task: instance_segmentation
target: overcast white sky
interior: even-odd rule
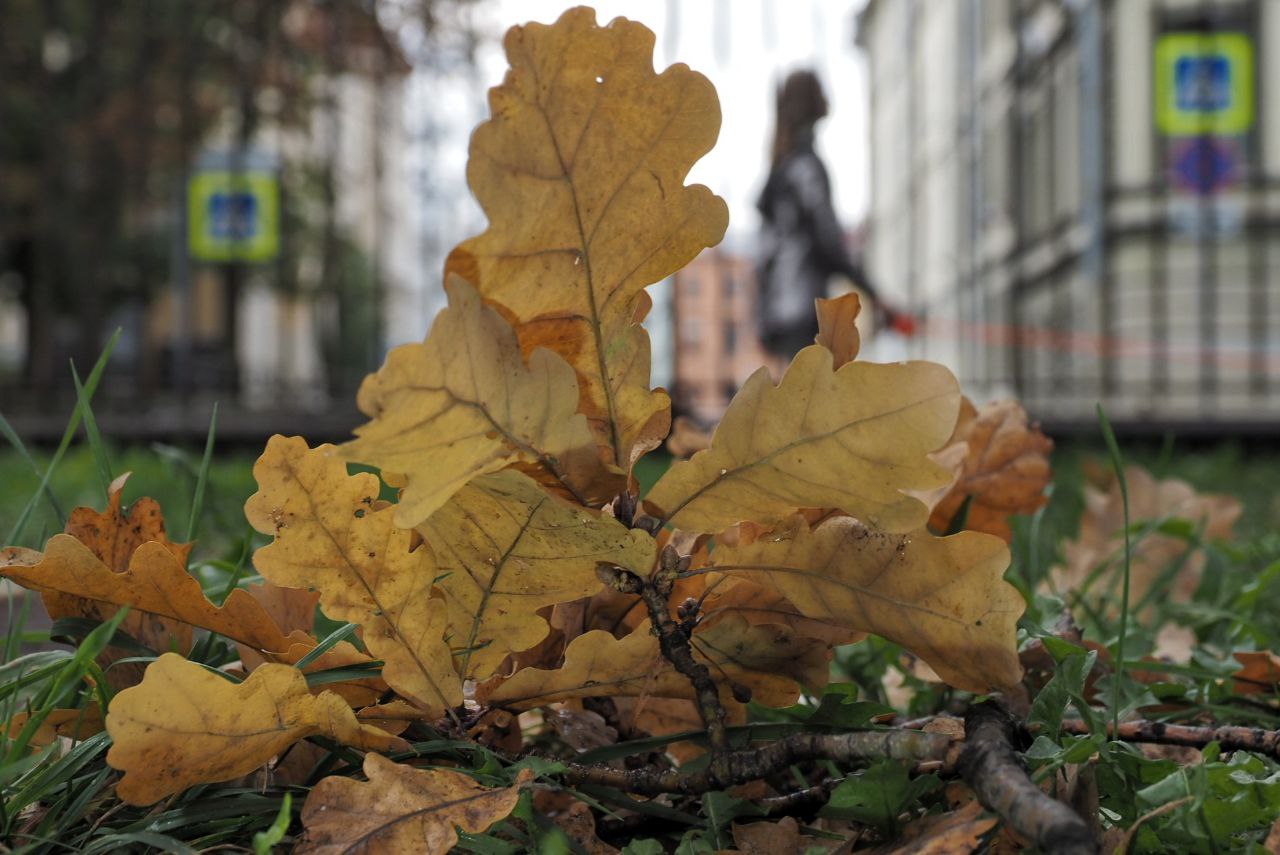
[[[864,63],[853,43],[855,14],[864,0],[594,0],[598,21],[603,24],[619,15],[640,21],[656,33],[655,64],[659,69],[679,60],[708,76],[719,91],[724,121],[716,148],[695,167],[689,180],[706,184],[730,203],[732,240],[748,240],[759,224],[753,204],[767,173],[767,149],[772,131],[774,86],[789,71],[806,66],[814,68],[825,82],[832,107],[830,117],[820,126],[818,144],[832,176],[836,208],[847,228],[858,224],[867,209],[867,100]],[[500,0],[488,6],[489,23],[496,35],[510,25],[531,20],[552,23],[569,4],[566,0]],[[506,66],[497,38],[481,54],[481,75],[488,86],[500,81]]]

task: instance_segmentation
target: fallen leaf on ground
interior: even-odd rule
[[[872,850],[873,855],[968,855],[979,850],[982,845],[982,838],[996,826],[996,817],[983,817],[983,806],[974,800],[961,809],[942,814],[922,818],[908,824],[898,840]]]
[[[510,68],[501,85],[489,91],[492,116],[471,137],[468,182],[489,220],[488,230],[454,249],[446,267],[474,284],[487,301],[500,305],[511,316],[525,354],[540,346],[560,352],[578,374],[580,405],[609,461],[624,468],[667,435],[670,401],[665,391],[649,389],[650,351],[648,336],[638,322],[644,311],[643,288],[677,271],[704,248],[720,242],[727,225],[727,206],[703,186],[682,184],[690,166],[714,145],[721,117],[714,89],[708,80],[679,63],[656,75],[653,69],[653,34],[641,24],[619,18],[600,28],[591,9],[569,9],[554,25],[530,24],[510,29],[504,42]]]
[[[492,308],[485,306],[471,284],[452,276],[445,285],[450,305],[438,315],[425,342],[394,348],[381,368],[362,382],[357,401],[361,411],[373,420],[355,430],[357,438],[340,448],[342,457],[403,474],[407,484],[395,509],[396,525],[409,529],[426,519],[471,479],[523,460],[589,504],[612,497],[621,487],[621,475],[594,485],[599,469],[595,445],[585,417],[578,413],[578,384],[571,366],[549,349],[532,350],[526,364],[512,327]]]
[[[1049,501],[1044,492],[1052,477],[1049,458],[1054,444],[1034,425],[1029,425],[1026,412],[1016,401],[994,401],[977,410],[966,400],[950,443],[966,443],[967,450],[957,483],[933,510],[929,523],[935,531],[947,532],[966,499],[971,499],[964,529],[989,533],[1011,542],[1012,532],[1008,523],[1009,514],[1030,514]]]
[[[428,549],[413,549],[414,532],[395,526],[392,508],[374,509],[379,491],[378,477],[367,473],[347,475],[346,465],[330,444],[309,449],[303,439],[273,436],[253,469],[259,488],[245,504],[246,519],[259,531],[274,536],[274,542],[256,551],[253,563],[264,577],[282,587],[313,587],[320,593],[322,609],[330,618],[361,624],[369,652],[385,661],[382,676],[395,690],[437,716],[462,702],[462,689],[445,636],[448,606],[431,592],[437,574]]]
[[[59,737],[67,738],[75,741],[82,740],[101,732],[104,728],[104,720],[97,703],[87,705],[84,709],[56,709],[51,711],[39,725],[30,739],[29,744],[36,747],[41,747],[49,744]],[[30,719],[29,712],[18,712],[10,718],[6,728],[9,738],[17,738]]]
[[[1091,595],[1099,600],[1099,607],[1112,614],[1119,608],[1119,598],[1115,596],[1123,574],[1123,501],[1117,481],[1113,479],[1105,491],[1089,485],[1084,488],[1085,508],[1077,538],[1063,543],[1065,564],[1053,570],[1053,585],[1061,592],[1077,592],[1103,563],[1110,565],[1091,585]],[[1231,540],[1234,525],[1243,510],[1238,500],[1221,494],[1199,494],[1187,483],[1177,479],[1158,480],[1139,465],[1125,466],[1131,524],[1138,524],[1175,519],[1187,520],[1205,541]],[[1182,562],[1167,592],[1172,601],[1187,602],[1195,592],[1206,560],[1204,552],[1178,536],[1153,531],[1141,538],[1133,536],[1130,572],[1130,601],[1138,604],[1165,571]]]
[[[736,851],[752,855],[777,855],[781,853],[805,852],[806,848],[802,839],[797,821],[792,817],[786,817],[776,821],[762,821],[745,824],[732,823],[731,829]]]
[[[1232,689],[1236,694],[1273,694],[1280,690],[1280,657],[1271,651],[1248,652],[1236,652],[1232,655],[1243,667],[1232,675],[1233,680]]]
[[[710,563],[718,571],[744,577],[775,590],[807,617],[841,623],[851,629],[873,633],[899,644],[926,661],[949,684],[975,693],[1018,684],[1021,673],[1016,651],[1015,628],[1025,603],[1015,588],[1002,580],[1010,560],[1008,548],[998,538],[971,531],[940,539],[923,530],[904,535],[887,534],[866,527],[850,517],[831,518],[812,529],[798,516],[785,528],[745,546],[718,548]]]
[[[243,683],[235,684],[176,654],[164,654],[149,666],[141,683],[114,696],[105,722],[113,744],[107,756],[109,765],[126,773],[116,789],[121,799],[133,805],[148,805],[196,784],[229,781],[251,772],[296,741],[316,734],[362,750],[407,750],[407,743],[374,727],[360,724],[346,702],[331,692],[312,695],[301,672],[289,666],[270,664],[258,668]]]
[[[443,855],[458,842],[457,828],[476,835],[510,814],[519,799],[521,788],[533,775],[526,769],[514,785],[505,788],[487,789],[464,774],[443,769],[422,770],[396,763],[372,752],[363,760],[367,783],[333,775],[322,780],[313,788],[304,805],[301,819],[307,832],[295,851],[307,855],[337,855],[341,853],[419,853]]]
[[[830,351],[817,345],[802,349],[776,387],[763,368],[752,375],[731,402],[708,449],[670,467],[645,498],[657,516],[683,530],[716,533],[744,520],[770,525],[803,508],[838,508],[883,530],[908,531],[922,526],[928,514],[921,501],[903,494],[903,490],[927,490],[949,482],[951,475],[926,457],[950,436],[959,400],[957,381],[945,367],[923,362],[883,365],[853,361],[834,371]]]
[[[134,612],[206,629],[260,651],[280,651],[308,640],[300,634],[285,636],[257,602],[243,590],[234,589],[220,608],[205,597],[199,584],[165,545],[154,541],[144,543],[133,552],[127,569],[121,573],[111,570],[81,542],[69,535],[59,533],[49,540],[41,561],[33,566],[9,565],[0,566],[0,574],[29,589],[42,592],[53,591],[72,595],[97,603],[100,613],[109,617],[122,605],[129,605]]]

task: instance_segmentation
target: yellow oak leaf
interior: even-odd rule
[[[245,516],[259,532],[274,535],[274,542],[256,551],[253,563],[266,579],[282,587],[315,587],[324,611],[329,617],[362,625],[364,642],[373,655],[384,660],[383,679],[401,694],[438,715],[462,702],[462,689],[445,636],[447,607],[443,599],[432,595],[437,573],[428,550],[414,547],[414,532],[395,526],[392,508],[375,509],[380,484],[369,472],[350,476],[332,444],[309,449],[304,439],[273,436],[253,469],[260,489],[246,501]]]
[[[1006,544],[992,536],[969,531],[941,539],[922,529],[902,536],[872,530],[850,517],[833,517],[812,529],[798,516],[784,528],[745,545],[719,547],[712,555],[711,564],[721,572],[744,577],[775,590],[808,617],[841,623],[850,628],[883,636],[923,658],[949,684],[976,693],[1015,685],[1021,679],[1015,641],[1016,622],[1025,604],[1019,592],[1002,578],[1011,558]]]
[[[375,754],[367,754],[363,763],[367,783],[333,775],[320,781],[309,794],[302,810],[302,821],[307,833],[294,852],[306,855],[347,855],[351,853],[369,853],[441,855],[450,851],[458,841],[457,828],[473,834],[481,833],[514,810],[523,787],[533,776],[525,769],[514,785],[504,788],[485,788],[464,774],[444,769],[416,769]]]
[[[520,710],[575,698],[605,696],[614,697],[641,696],[694,699],[691,684],[662,655],[648,620],[621,639],[604,630],[593,630],[575,638],[566,648],[563,667],[547,670],[527,667],[496,686],[485,686],[479,700]],[[691,638],[695,659],[707,665],[726,697],[731,695],[731,681],[752,690],[754,700],[769,706],[781,706],[795,702],[802,684],[811,688],[825,684],[827,677],[827,644],[802,637],[782,625],[751,626],[741,616],[729,615],[703,631],[700,627]]]
[[[884,365],[854,361],[834,371],[831,352],[817,345],[802,349],[776,387],[764,368],[753,374],[731,402],[707,449],[671,466],[645,498],[657,516],[683,530],[716,533],[744,519],[771,525],[801,508],[838,508],[878,528],[901,533],[922,526],[928,515],[924,504],[901,491],[930,489],[949,482],[952,475],[926,457],[951,435],[960,398],[956,380],[946,368],[932,363],[916,362]]]
[[[861,307],[860,298],[855,292],[849,292],[838,297],[829,299],[819,298],[815,300],[817,318],[819,330],[814,342],[832,351],[834,364],[837,369],[856,358],[860,348],[860,336],[856,323]]]
[[[931,514],[930,525],[937,531],[946,532],[967,497],[971,497],[964,528],[986,532],[1011,542],[1013,534],[1008,522],[1009,515],[1032,513],[1049,501],[1044,491],[1052,477],[1049,458],[1054,443],[1034,425],[1029,425],[1026,412],[1015,400],[997,401],[976,409],[966,400],[952,438],[954,444],[965,443],[967,448],[956,482],[948,494],[937,503]]]
[[[149,666],[141,683],[114,696],[105,721],[113,743],[106,759],[111,766],[126,773],[117,788],[118,796],[132,805],[147,805],[195,784],[228,781],[250,773],[299,739],[320,735],[365,751],[408,750],[406,742],[369,725],[361,725],[346,702],[331,692],[312,695],[301,672],[289,666],[270,664],[258,668],[242,683],[231,682],[176,654],[164,654]]]
[[[655,561],[655,542],[646,532],[628,529],[612,517],[553,498],[526,476],[513,470],[476,478],[418,528],[434,556],[436,583],[448,604],[449,636],[458,655],[462,677],[480,680],[490,677],[509,654],[534,647],[548,635],[550,626],[535,610],[584,597],[603,588],[595,570],[601,561],[647,575]]]
[[[640,24],[620,18],[600,28],[591,9],[570,9],[553,25],[530,24],[510,29],[504,43],[511,67],[502,84],[490,91],[491,119],[478,127],[471,140],[467,180],[490,221],[487,231],[454,249],[446,267],[475,284],[484,298],[509,312],[525,353],[544,346],[562,354],[579,376],[580,405],[609,461],[623,467],[664,438],[669,422],[669,399],[663,391],[649,389],[650,355],[648,336],[637,322],[647,309],[642,289],[681,268],[704,248],[719,243],[727,226],[727,206],[703,186],[682,183],[693,163],[713,147],[721,116],[714,88],[706,78],[679,63],[656,75],[653,69],[654,34]]]
[[[426,341],[394,348],[383,367],[364,381],[358,395],[358,407],[373,420],[356,430],[357,438],[343,446],[341,453],[347,459],[371,464],[403,476],[407,485],[395,510],[396,524],[407,529],[427,518],[470,479],[523,460],[587,505],[615,495],[622,486],[621,475],[601,480],[595,443],[584,416],[578,413],[578,384],[571,366],[549,349],[532,350],[526,365],[513,329],[494,309],[484,306],[472,286],[454,275],[445,284],[451,305],[439,314]]]
[[[175,621],[214,632],[264,653],[287,650],[292,645],[314,642],[298,631],[286,637],[251,595],[240,589],[233,590],[221,607],[213,605],[204,595],[199,583],[164,544],[150,540],[135,549],[124,572],[114,572],[81,542],[66,533],[51,537],[41,560],[34,565],[0,564],[0,574],[33,591],[63,593],[94,602],[99,613],[108,617],[124,604],[147,620]]]
[[[638,731],[651,736],[662,736],[704,730],[704,724],[696,703],[687,699],[650,697],[617,697],[611,699],[621,723],[629,731]],[[664,752],[681,764],[705,753],[705,747],[693,742],[682,742],[666,744]],[[732,726],[745,725],[748,720],[748,706],[722,695],[721,701],[726,713],[726,724]]]

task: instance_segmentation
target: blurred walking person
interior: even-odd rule
[[[889,324],[897,317],[878,296],[861,266],[853,260],[845,246],[842,229],[832,208],[830,182],[826,168],[814,148],[814,127],[828,112],[828,103],[820,82],[812,71],[798,70],[789,75],[777,93],[775,133],[772,150],[770,175],[756,204],[764,219],[757,280],[759,289],[757,308],[761,339],[766,350],[783,365],[800,349],[813,343],[818,330],[813,300],[828,296],[828,279],[836,274],[846,277],[869,298],[872,317]]]

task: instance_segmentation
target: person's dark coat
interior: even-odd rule
[[[865,291],[872,292],[862,268],[851,258],[843,242],[843,234],[831,203],[830,181],[824,165],[814,149],[811,133],[797,142],[796,146],[774,166],[757,203],[764,221],[760,251],[758,313],[762,342],[769,352],[789,356],[811,343],[818,330],[813,300],[827,296],[828,279],[834,274],[842,274]]]

